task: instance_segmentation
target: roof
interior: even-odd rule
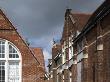
[[[90,30],[94,27],[94,23],[95,25],[97,21],[102,19],[104,17],[109,13],[110,13],[110,1],[109,0],[105,0],[99,7],[92,15],[84,27],[84,28],[81,33],[74,41],[74,43],[80,38],[82,37]]]
[[[40,77],[44,78],[45,72],[45,63],[44,65],[45,61],[44,63],[44,57],[43,52],[41,48],[31,48],[34,54],[34,55],[38,60],[40,64],[38,67],[39,73],[40,73]]]
[[[34,54],[34,55],[38,60],[40,64],[44,69],[45,66],[44,61],[44,57],[43,52],[41,48],[31,48]]]
[[[73,18],[77,24],[77,30],[82,31],[82,30],[84,26],[84,24],[85,26],[87,22],[91,15],[92,14],[82,13],[72,13]]]
[[[9,30],[7,29],[15,30],[15,28],[9,20],[1,9],[0,10],[0,29],[4,30],[2,29]]]
[[[78,30],[80,33],[87,22],[91,15],[92,14],[84,13],[74,13],[70,10],[72,9],[67,9],[65,15],[64,30],[63,28],[62,39],[60,40],[63,40],[67,37],[72,33]]]
[[[52,56],[53,58],[56,57],[60,52],[61,54],[61,44],[54,44],[53,48],[52,49]]]
[[[13,25],[6,15],[4,14],[3,10],[0,9],[0,30],[9,30],[16,31],[17,34],[26,46],[29,50],[30,51],[32,56],[33,56],[38,64],[39,64],[38,59],[35,57],[34,56],[34,55],[27,44],[24,40],[20,35],[17,30]]]

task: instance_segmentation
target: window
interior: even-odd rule
[[[70,81],[68,82],[72,82],[72,73],[70,69],[69,73],[70,77]]]
[[[77,65],[77,82],[81,82],[81,70],[82,68],[81,67],[82,63],[80,61]]]
[[[4,41],[0,41],[0,58],[5,58],[5,42]]]
[[[77,63],[78,61],[77,66],[77,82],[81,82],[81,73],[82,65],[83,53],[83,42],[81,40],[77,45],[78,52],[77,59]]]
[[[1,40],[0,38],[0,82],[21,82],[21,59],[19,50],[10,42],[6,40]]]
[[[5,82],[5,63],[6,62],[2,61],[0,63],[0,82]]]
[[[14,47],[9,44],[9,58],[19,58],[17,51],[14,49]]]

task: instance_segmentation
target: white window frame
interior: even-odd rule
[[[19,70],[20,76],[19,80],[20,78],[19,82],[22,82],[22,59],[21,54],[18,48],[11,42],[7,40],[3,39],[0,38],[0,41],[5,41],[5,58],[0,58],[0,60],[5,62],[5,82],[8,82],[8,69],[9,61],[15,61],[19,62]],[[19,56],[19,58],[9,58],[9,44],[15,48],[17,52],[17,53]]]

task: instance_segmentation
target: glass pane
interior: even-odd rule
[[[13,50],[11,45],[9,45],[9,53],[12,53],[12,49]]]
[[[14,47],[10,44],[9,47],[9,58],[19,58],[16,48]]]
[[[12,58],[12,54],[9,54],[9,58]]]
[[[19,58],[18,54],[16,54],[16,58]]]
[[[20,79],[19,74],[19,62],[9,62],[9,71],[8,75],[9,73],[8,78],[8,82],[19,82],[19,77]]]
[[[1,61],[0,62],[0,82],[5,82],[5,62]]]
[[[5,53],[5,45],[2,45],[2,53]]]
[[[2,54],[2,58],[5,58],[5,54]]]
[[[2,53],[2,47],[1,49],[2,46],[0,44],[0,53]]]
[[[0,41],[0,58],[5,58],[5,41]]]

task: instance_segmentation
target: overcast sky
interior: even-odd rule
[[[31,45],[31,47],[41,47],[43,50],[45,58],[46,66],[47,64],[47,59],[50,58],[51,58],[51,49],[53,38],[57,40],[60,39],[61,36],[64,23],[64,15],[66,8],[70,8],[73,9],[74,12],[80,12],[91,13],[105,0],[0,0],[0,6],[3,11],[4,11],[7,16],[11,21],[13,24],[18,30],[18,31],[24,39],[28,39]]]

